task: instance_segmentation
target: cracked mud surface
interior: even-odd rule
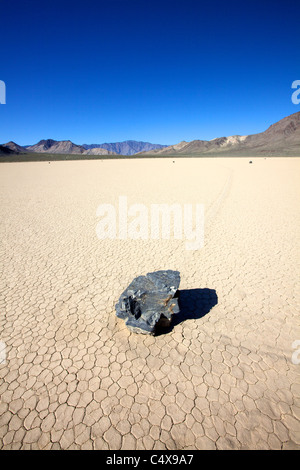
[[[0,448],[8,449],[300,449],[300,365],[292,362],[293,342],[300,339],[299,318],[300,301],[299,288],[299,222],[300,215],[299,158],[254,159],[251,166],[246,159],[193,159],[140,160],[1,164],[0,181],[1,215],[0,340],[6,344],[6,362],[0,365]],[[184,240],[98,240],[96,233],[98,204],[111,203],[117,207],[119,195],[128,196],[128,204],[142,203],[148,206],[155,203],[205,204],[205,244],[201,250],[187,251]],[[135,276],[162,269],[177,269],[181,275],[180,294],[182,310],[167,333],[153,337],[130,333],[122,320],[116,318],[114,306],[122,292]]]

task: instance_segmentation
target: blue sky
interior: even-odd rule
[[[263,131],[271,124],[288,115],[300,110],[300,106],[291,102],[291,83],[300,78],[300,52],[299,1],[289,0],[232,1],[162,0],[51,1],[19,0],[11,2],[0,0],[1,22],[1,54],[0,77],[6,84],[6,105],[0,105],[0,142],[14,141],[22,145],[35,143],[41,139],[70,140],[77,144],[111,142],[133,139],[165,144],[177,143],[182,140],[206,139],[235,134],[249,134]]]

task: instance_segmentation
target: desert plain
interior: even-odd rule
[[[2,347],[0,370],[0,448],[5,449],[175,449],[300,449],[300,236],[300,158],[246,158],[164,158],[10,163],[0,163],[0,240],[0,339]],[[204,204],[204,244],[202,248],[187,251],[185,239],[144,239],[102,239],[97,236],[97,209],[102,203],[117,207],[120,196],[126,196],[129,205],[138,204],[148,207],[152,204]],[[182,311],[168,330],[155,336],[133,334],[115,314],[115,305],[120,295],[134,277],[162,269],[173,269],[181,272],[180,299]]]

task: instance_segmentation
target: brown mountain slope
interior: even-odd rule
[[[28,152],[40,153],[59,154],[71,154],[94,155],[109,155],[114,153],[103,148],[86,149],[82,146],[74,144],[70,140],[62,141],[57,141],[50,139],[45,140],[40,140],[37,144],[30,146],[26,147]]]
[[[1,145],[13,151],[13,153],[25,153],[29,151],[26,148],[19,145],[12,141],[9,142]]]
[[[116,153],[108,150],[104,148],[91,148],[93,149],[89,149],[85,150],[84,154],[87,155],[116,155]]]
[[[0,145],[0,155],[10,155],[14,153],[12,150],[3,145]]]
[[[82,154],[86,151],[84,147],[77,145],[73,143],[69,140],[63,141],[57,141],[50,139],[45,140],[40,140],[37,144],[27,147],[28,152],[48,153],[61,154]]]
[[[208,141],[200,140],[196,140],[189,142],[184,142],[155,151],[147,152],[147,154],[172,155],[180,154],[185,155],[230,155],[286,155],[300,155],[300,111],[283,119],[272,125],[265,131],[261,133],[245,136],[240,136],[236,135],[227,137],[221,137]]]

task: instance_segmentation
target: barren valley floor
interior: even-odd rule
[[[0,366],[0,447],[6,449],[300,449],[300,321],[299,263],[300,259],[300,158],[252,158],[252,164],[245,158],[160,159],[13,163],[2,163],[0,170],[0,240],[0,340],[5,347]],[[205,246],[198,250],[186,250],[186,240],[168,240],[98,239],[96,231],[98,222],[97,209],[104,202],[118,208],[119,196],[127,196],[128,205],[141,204],[148,208],[153,204],[205,204]],[[123,291],[135,276],[160,269],[180,270],[183,314],[168,333],[153,337],[130,333],[122,321],[115,317],[115,304]]]

